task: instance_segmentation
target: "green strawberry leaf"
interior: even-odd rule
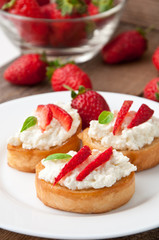
[[[57,5],[59,9],[60,9],[63,16],[67,15],[71,15],[73,13],[82,13],[80,14],[87,12],[87,6],[84,0],[56,0]]]
[[[31,127],[35,125],[36,125],[37,121],[37,118],[35,116],[31,116],[27,118],[24,122],[20,132],[22,132]]]
[[[92,3],[98,7],[100,13],[108,10],[112,8],[113,6],[114,1],[112,0],[99,0],[101,1],[97,0],[92,0]]]
[[[145,39],[146,34],[145,30],[139,27],[137,28],[136,29],[137,33],[138,31]]]
[[[46,70],[46,75],[48,80],[51,81],[52,76],[55,70],[55,69],[51,67],[47,67]]]
[[[107,111],[103,111],[99,116],[98,118],[98,122],[101,124],[107,124],[111,122],[114,116],[112,112]]]
[[[76,98],[77,95],[75,91],[71,91],[71,97],[72,99]]]
[[[13,7],[16,1],[17,0],[10,0],[9,2],[4,4],[1,9],[4,10],[9,9]]]
[[[74,92],[76,91],[69,86],[64,84],[63,83],[63,87],[71,91],[71,95],[72,99],[76,98],[77,96],[86,92],[86,90],[84,86],[82,85],[79,86],[78,93]]]
[[[157,82],[157,88],[159,91],[159,82]]]
[[[56,153],[51,155],[50,155],[47,157],[46,158],[44,161],[51,160],[68,160],[72,158],[72,156],[68,154],[62,153]]]
[[[86,92],[86,90],[84,86],[82,85],[80,85],[78,91],[78,95],[79,95]]]
[[[56,60],[48,62],[46,63],[48,63],[48,67],[46,69],[46,75],[49,81],[50,80],[51,80],[53,74],[56,69],[64,66],[66,64],[61,64],[57,58]]]
[[[155,96],[157,101],[159,101],[159,93],[157,92],[156,91]]]
[[[50,81],[55,70],[59,68],[63,67],[68,64],[75,64],[75,62],[73,61],[69,61],[65,63],[62,63],[57,59],[53,61],[49,61],[45,62],[49,65],[48,66],[46,69],[46,75],[48,80]],[[43,62],[45,58],[45,55],[43,55]]]
[[[66,89],[71,91],[71,96],[73,99],[78,95],[76,93],[70,86],[63,84],[63,87],[66,88]]]

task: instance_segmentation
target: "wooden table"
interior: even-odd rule
[[[103,63],[100,54],[92,60],[84,64],[81,64],[80,67],[87,72],[92,80],[94,89],[104,91],[124,93],[140,96],[142,96],[143,90],[145,85],[150,79],[155,78],[158,74],[153,65],[151,59],[153,53],[156,48],[159,44],[158,37],[159,39],[159,31],[154,31],[147,37],[149,38],[148,49],[143,58],[137,61],[130,63],[111,66],[107,65]],[[3,79],[3,72],[7,66],[0,69],[0,103],[13,99],[30,95],[42,93],[51,92],[52,90],[49,82],[45,82],[36,86],[30,87],[24,87],[11,85]],[[43,240],[44,238],[33,237],[15,233],[0,229],[0,240]],[[131,236],[119,238],[117,239],[126,240],[137,240],[141,239],[148,240],[154,240],[158,239],[159,235],[159,229],[155,229],[144,233],[142,233]],[[118,31],[134,28],[132,25],[123,23],[125,24],[120,24]]]

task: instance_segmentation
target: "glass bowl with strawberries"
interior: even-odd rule
[[[74,1],[66,0],[56,0],[52,1],[34,0],[3,0],[3,6],[0,5],[1,8],[0,13],[0,24],[4,32],[13,43],[13,44],[21,49],[22,53],[36,52],[41,53],[45,52],[51,58],[55,58],[60,57],[60,59],[71,60],[78,62],[84,62],[95,56],[110,39],[116,28],[119,22],[122,10],[126,0],[107,0],[103,1],[97,0],[78,0]]]

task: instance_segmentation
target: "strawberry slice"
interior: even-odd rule
[[[141,106],[136,113],[134,117],[127,127],[128,128],[132,128],[141,124],[145,122],[150,119],[154,112],[154,110],[150,109],[146,104],[142,104]]]
[[[50,123],[53,117],[53,114],[50,108],[46,105],[38,105],[37,110],[36,108],[36,113],[38,120],[38,124],[40,127],[42,132],[43,132],[47,129],[46,128]]]
[[[66,131],[69,131],[72,125],[73,120],[72,118],[65,110],[58,106],[53,104],[48,104],[47,106],[50,108],[53,114],[54,118],[56,118],[62,126]]]
[[[127,100],[126,102],[125,100],[120,110],[117,115],[116,121],[114,125],[113,132],[114,135],[117,134],[120,129],[121,125],[124,120],[124,119],[126,116],[133,102],[134,101]]]
[[[114,148],[110,147],[109,148],[97,156],[97,158],[95,159],[90,163],[80,172],[76,178],[77,181],[81,181],[87,176],[94,170],[98,167],[104,163],[108,161],[113,153],[113,149]]]
[[[89,157],[90,154],[91,156],[91,151],[89,147],[87,146],[83,146],[85,147],[82,147],[78,153],[71,158],[69,162],[65,164],[65,165],[62,169],[58,176],[55,179],[55,181],[53,185],[54,185],[60,181],[61,179],[62,178],[68,173],[73,170],[80,164],[84,161]]]

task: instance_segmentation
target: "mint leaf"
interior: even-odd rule
[[[114,116],[112,112],[107,111],[103,111],[99,116],[98,118],[98,122],[101,124],[107,124],[111,122]]]
[[[68,154],[62,153],[56,153],[51,155],[50,155],[43,161],[52,160],[68,160],[72,158],[72,156]]]
[[[22,128],[20,132],[22,132],[31,127],[35,125],[36,125],[37,121],[37,118],[33,116],[31,116],[27,118],[23,124]]]

